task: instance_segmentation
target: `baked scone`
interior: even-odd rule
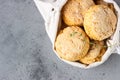
[[[89,42],[89,38],[88,37],[82,29],[76,26],[72,26],[65,28],[62,32],[61,30],[57,37],[55,43],[55,49],[59,56],[64,59],[67,60],[72,61],[76,61],[85,56],[87,53],[89,49],[89,44],[90,46]]]
[[[83,16],[86,11],[86,9],[87,11],[90,6],[95,5],[93,1],[94,0],[68,0],[68,1],[64,6],[62,10],[62,14],[63,20],[67,25],[71,25],[82,26],[83,24]]]
[[[90,64],[96,61],[96,58],[98,59],[100,58],[97,58],[100,54],[101,57],[101,53],[102,55],[103,53],[102,49],[104,48],[104,41],[93,41],[89,43],[91,44],[91,45],[89,50],[86,56],[80,59],[80,63],[81,62],[85,64]],[[102,53],[101,52],[102,50]]]
[[[93,6],[90,8],[89,9],[86,13],[84,17],[84,27],[85,31],[90,38],[95,40],[99,40],[100,41],[105,39],[111,36],[114,32],[116,28],[116,25],[117,19],[114,13],[111,9],[106,6],[102,5],[97,5]]]

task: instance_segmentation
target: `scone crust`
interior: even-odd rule
[[[62,31],[60,31],[60,34],[58,34],[55,44],[55,48],[59,56],[64,59],[71,61],[76,61],[85,56],[87,53],[89,49],[89,39],[88,37],[82,29],[76,26],[71,26],[73,27],[68,27],[66,28]]]
[[[93,5],[94,5],[94,4],[93,0],[68,0],[68,1],[65,5],[62,10],[62,14],[63,20],[67,25],[73,25],[82,26],[83,24],[83,16],[86,10],[88,10],[89,7]]]
[[[114,13],[111,9],[106,6],[102,5],[94,5],[96,6],[92,6],[86,13],[84,17],[84,27],[87,34],[91,39],[98,40],[100,41],[105,39],[111,36],[114,32],[116,28],[117,19]]]
[[[81,62],[85,64],[90,64],[95,62],[96,60],[97,59],[99,60],[99,58],[97,58],[99,55],[101,55],[101,52],[104,47],[104,41],[92,41],[91,47],[90,48],[86,56],[80,59],[80,63]],[[102,52],[102,54],[103,54],[103,53]]]

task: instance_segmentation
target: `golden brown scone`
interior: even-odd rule
[[[91,45],[89,50],[86,56],[80,59],[80,63],[81,62],[85,64],[90,64],[96,61],[96,59],[101,53],[101,51],[104,46],[104,41],[94,41],[90,42]]]
[[[114,32],[116,28],[116,25],[117,19],[115,15],[112,10],[107,7],[108,6],[100,5],[94,5],[96,6],[92,6],[86,13],[84,17],[84,28],[87,34],[91,39],[98,40],[100,41],[105,39],[111,36]]]
[[[76,61],[85,56],[87,53],[89,49],[89,39],[88,37],[82,29],[76,26],[71,26],[66,28],[62,31],[60,31],[60,33],[58,35],[55,43],[55,47],[56,51],[61,58],[71,61]]]
[[[86,11],[90,6],[94,5],[94,4],[93,0],[68,0],[68,1],[65,5],[62,10],[62,14],[63,20],[67,25],[73,25],[82,26],[83,24],[83,16]]]

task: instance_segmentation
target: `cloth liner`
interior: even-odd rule
[[[55,52],[58,57],[63,61],[73,66],[74,66],[85,69],[92,68],[102,64],[103,63],[108,59],[111,54],[115,53],[120,54],[120,9],[116,2],[113,0],[104,0],[104,1],[109,3],[113,3],[114,6],[116,10],[117,18],[118,18],[116,30],[114,34],[113,33],[113,37],[112,35],[109,40],[106,41],[107,45],[107,46],[111,46],[112,47],[108,47],[107,51],[105,53],[102,57],[102,60],[100,62],[96,62],[91,64],[87,66],[78,62],[71,62],[60,58],[56,51],[55,51],[54,47],[54,43],[56,38],[57,32],[60,28],[61,24],[60,26],[61,22],[60,23],[61,19],[60,14],[62,8],[67,1],[68,0],[55,0],[52,2],[44,2],[44,0],[34,0],[35,3],[39,11],[43,17],[43,18],[45,21],[45,28],[48,35],[52,43],[54,52]]]

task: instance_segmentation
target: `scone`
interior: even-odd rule
[[[91,39],[98,40],[100,41],[105,39],[111,36],[114,32],[116,28],[116,25],[117,19],[114,13],[111,9],[106,6],[102,5],[94,5],[96,6],[92,6],[86,13],[84,17],[84,28],[87,34]]]
[[[57,37],[55,43],[55,49],[59,56],[64,59],[70,61],[76,61],[85,56],[87,53],[89,49],[89,39],[88,37],[82,29],[76,26],[72,26],[65,28],[62,32],[61,30]]]
[[[62,14],[63,20],[67,25],[73,25],[82,26],[83,24],[83,16],[86,11],[90,6],[94,5],[94,4],[93,0],[68,0],[68,1],[65,5],[62,10]]]
[[[90,64],[96,61],[96,57],[98,59],[97,57],[101,54],[101,52],[104,47],[104,41],[94,41],[90,42],[91,45],[89,50],[86,56],[80,59],[80,63],[81,62],[85,64]],[[103,53],[103,52],[102,51],[102,53]]]

